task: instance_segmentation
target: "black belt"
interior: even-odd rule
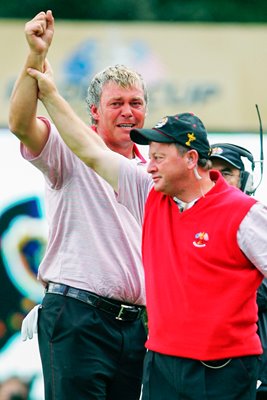
[[[71,297],[86,303],[90,305],[108,313],[114,316],[116,320],[127,321],[134,321],[140,318],[144,309],[144,306],[131,305],[127,304],[123,304],[116,300],[104,298],[95,294],[82,289],[78,289],[62,284],[53,283],[49,283],[46,289],[46,293],[51,293]]]

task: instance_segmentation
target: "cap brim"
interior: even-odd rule
[[[175,141],[175,140],[167,136],[163,133],[154,129],[132,129],[130,132],[130,136],[132,141],[138,144],[143,145],[147,145],[151,142],[170,143]]]
[[[211,155],[210,158],[212,162],[212,159],[217,158],[221,159],[227,162],[236,168],[240,170],[243,168],[239,167],[241,166],[234,163],[234,162],[225,157],[221,155],[213,154],[215,155]]]

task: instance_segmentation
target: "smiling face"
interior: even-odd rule
[[[97,132],[103,139],[109,148],[116,151],[118,147],[126,147],[132,144],[130,137],[130,130],[133,128],[142,128],[144,124],[146,109],[146,105],[144,97],[144,93],[142,87],[137,82],[136,86],[132,86],[125,88],[120,86],[113,82],[108,82],[103,87],[100,103],[98,107],[94,106],[91,107],[92,114],[97,124]]]

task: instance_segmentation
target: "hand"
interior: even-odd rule
[[[40,304],[38,304],[31,310],[23,320],[22,322],[21,331],[21,336],[23,341],[26,341],[27,339],[31,339],[33,338],[33,334],[36,333],[37,335],[38,327],[38,315],[39,309],[43,306]]]
[[[45,57],[52,41],[53,36],[54,32],[54,19],[52,13],[49,9],[47,12],[41,12],[38,14],[30,21],[25,24],[25,34],[30,48],[35,54],[44,56]]]
[[[39,70],[33,68],[29,68],[27,69],[27,73],[37,81],[38,85],[38,98],[42,101],[49,97],[49,94],[57,92],[57,89],[53,79],[53,72],[48,60],[45,60],[44,68],[44,72],[40,72]]]

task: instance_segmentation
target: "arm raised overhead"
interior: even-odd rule
[[[38,86],[38,97],[41,100],[67,146],[89,167],[103,177],[116,191],[118,186],[118,178],[120,161],[123,156],[109,149],[99,135],[98,135],[78,117],[71,107],[58,91],[53,79],[52,70],[48,61],[45,64],[44,72],[31,68],[27,70],[30,77],[36,79]]]

